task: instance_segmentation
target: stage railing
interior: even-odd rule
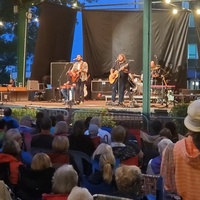
[[[37,108],[39,112],[40,111],[44,113],[48,114],[48,116],[54,115],[55,117],[57,114],[61,114],[65,116],[63,117],[67,117],[66,118],[70,115],[69,114],[68,110],[62,109],[57,109],[51,108],[53,109],[49,108]]]
[[[85,119],[88,117],[100,117],[101,121],[103,126],[106,126],[111,127],[120,123],[123,122],[123,123],[127,128],[134,129],[143,129],[148,131],[149,129],[149,122],[147,118],[143,114],[139,113],[124,112],[113,111],[109,111],[101,110],[103,111],[93,110],[85,110],[87,111],[81,110],[77,110],[73,112],[72,119],[73,124],[75,121],[81,119],[79,120]]]

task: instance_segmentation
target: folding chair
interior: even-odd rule
[[[68,150],[68,154],[72,156],[73,157],[77,167],[78,167],[79,172],[81,177],[85,175],[87,175],[92,172],[92,166],[91,157],[84,153],[80,151]]]

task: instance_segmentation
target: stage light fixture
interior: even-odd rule
[[[177,14],[178,12],[178,10],[177,9],[173,9],[173,14]]]
[[[197,9],[196,12],[199,16],[200,14],[200,9]]]
[[[165,0],[166,5],[167,4],[171,3],[171,0]]]
[[[77,8],[78,6],[78,4],[76,0],[74,2],[73,0],[72,7],[73,8]]]
[[[1,20],[0,22],[0,26],[3,26],[3,22]]]

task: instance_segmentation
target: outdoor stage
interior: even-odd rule
[[[137,112],[142,112],[142,102],[137,102],[137,105],[133,106],[131,102],[127,101],[125,101],[125,106],[121,107],[123,106],[111,105],[108,100],[107,102],[104,100],[88,100],[81,104],[77,105],[71,104],[72,109],[76,110],[79,109],[96,109],[107,108],[108,110],[121,111],[125,111],[134,112],[139,113]],[[1,108],[4,107],[30,107],[37,108],[56,109],[66,109],[70,108],[70,104],[64,105],[63,106],[63,102],[59,101],[60,102],[50,101],[3,101],[5,102],[1,102]],[[173,106],[172,104],[169,104],[167,108],[165,104],[162,105],[161,103],[151,103],[150,112],[154,114],[155,110],[164,110],[169,112],[170,110]]]

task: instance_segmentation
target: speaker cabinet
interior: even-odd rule
[[[94,80],[92,81],[91,82],[91,91],[94,92],[111,92],[112,90],[112,86],[109,82],[108,80]]]
[[[69,62],[52,62],[50,68],[50,83],[52,86],[53,87],[59,87],[59,86],[64,84],[67,80],[66,79],[66,74],[69,69],[73,66],[73,63]]]
[[[53,88],[51,89],[45,89],[44,98],[46,101],[58,101],[59,97],[59,90],[55,89],[57,88]]]
[[[27,90],[32,90],[36,91],[39,90],[39,82],[36,80],[28,80],[27,83]]]

